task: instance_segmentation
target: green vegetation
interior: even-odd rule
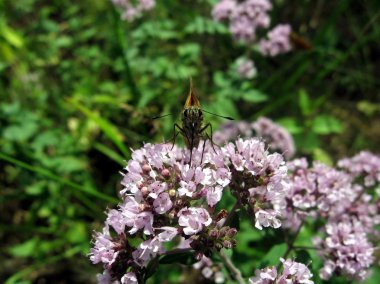
[[[250,48],[235,43],[225,26],[211,19],[211,6],[217,1],[157,1],[157,7],[132,23],[122,21],[118,10],[107,0],[80,1],[0,0],[0,283],[93,283],[98,269],[87,259],[92,232],[101,228],[105,217],[102,211],[117,204],[121,177],[120,173],[133,148],[138,148],[145,142],[161,142],[171,137],[174,122],[178,120],[188,89],[188,79],[192,77],[202,105],[209,111],[243,120],[252,121],[261,116],[267,116],[286,127],[295,137],[298,155],[304,155],[326,162],[354,154],[363,149],[379,152],[380,134],[380,79],[380,2],[371,0],[309,1],[273,1],[272,21],[276,23],[288,22],[296,32],[311,42],[311,50],[294,49],[291,53],[274,58],[263,57]],[[283,253],[282,246],[275,246],[269,251],[264,250],[276,243],[263,243],[259,236],[243,235],[239,236],[239,247],[233,258],[244,273],[251,274],[259,259],[268,264]],[[235,59],[243,55],[248,56],[255,61],[259,74],[252,80],[239,79],[234,68]],[[171,264],[170,269],[160,268],[152,283],[177,281],[182,268]],[[216,117],[206,116],[216,130],[224,121]],[[167,113],[175,114],[156,121],[150,118]],[[379,269],[367,283],[378,283]],[[306,228],[299,237],[310,239]],[[333,283],[348,283],[336,278]],[[275,234],[270,230],[265,234]]]

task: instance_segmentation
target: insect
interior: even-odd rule
[[[192,159],[192,152],[194,147],[198,147],[201,139],[203,139],[203,145],[202,152],[201,161],[202,163],[205,146],[206,141],[209,140],[215,153],[216,152],[214,146],[215,144],[212,139],[212,126],[209,122],[205,124],[203,122],[203,112],[231,120],[233,120],[232,118],[218,115],[212,113],[201,109],[199,100],[198,99],[193,88],[192,80],[190,78],[190,88],[189,93],[182,112],[181,121],[182,119],[182,127],[176,123],[174,125],[173,148],[175,143],[176,137],[180,134],[184,137],[186,146],[190,151],[190,166]],[[210,135],[205,131],[210,128]]]
[[[312,49],[312,44],[305,38],[298,34],[294,32],[291,32],[290,37],[290,39],[294,46],[298,48],[299,49],[305,50],[309,50]]]

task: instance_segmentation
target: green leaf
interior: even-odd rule
[[[258,90],[249,90],[251,91],[247,91],[243,92],[242,97],[242,99],[248,102],[254,103],[258,103],[262,102],[267,101],[268,97],[267,95]]]
[[[8,249],[8,252],[14,256],[17,257],[28,257],[32,256],[35,252],[39,242],[39,239],[36,237],[33,238],[28,240],[27,241],[20,244],[15,245]]]
[[[335,118],[329,115],[318,115],[313,121],[313,125],[312,127],[314,132],[321,135],[325,135],[333,133],[341,133],[343,130],[343,126],[341,122]]]
[[[303,89],[301,89],[298,94],[299,100],[298,100],[301,111],[304,116],[308,116],[311,114],[312,110],[312,108],[311,101],[307,92]]]
[[[65,233],[66,238],[65,238],[69,243],[74,244],[84,243],[84,242],[88,241],[88,232],[85,224],[80,222],[76,222],[71,224],[68,230]]]
[[[194,252],[181,252],[179,253],[166,255],[161,258],[159,262],[161,264],[167,264],[178,263],[186,265],[191,265],[195,263],[196,261],[195,257],[194,256]]]
[[[44,181],[39,181],[30,185],[25,188],[25,192],[30,195],[35,195],[33,196],[39,195],[43,193],[46,185],[46,182]]]
[[[285,244],[279,244],[274,246],[273,246],[267,254],[262,260],[262,264],[263,264],[266,266],[271,266],[276,265],[280,262],[280,258],[284,255],[287,249],[287,245]]]
[[[23,43],[23,38],[14,30],[11,27],[7,26],[5,22],[1,20],[0,25],[0,35],[10,44],[17,48],[19,48],[23,46],[24,42]]]
[[[327,165],[332,166],[333,166],[333,162],[331,157],[330,156],[327,152],[320,148],[316,148],[314,149],[313,150],[313,159],[316,160],[317,160]]]
[[[298,124],[297,120],[294,118],[289,117],[287,118],[283,118],[277,121],[280,125],[287,129],[291,134],[297,134],[302,133],[303,128],[302,127],[302,126]]]
[[[25,121],[25,123],[21,125],[13,125],[9,127],[5,128],[3,134],[4,138],[13,141],[17,141],[22,142],[28,140],[31,136],[35,134],[38,129],[38,127],[36,123],[32,121]]]
[[[125,157],[129,157],[130,153],[130,152],[126,147],[124,144],[123,140],[123,136],[113,124],[104,118],[101,117],[96,113],[92,111],[74,99],[70,98],[66,100],[69,102],[69,103],[80,111],[90,119],[94,121],[104,133],[119,149],[124,155]]]

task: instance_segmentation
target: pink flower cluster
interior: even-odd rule
[[[279,24],[270,31],[268,32],[267,39],[261,39],[259,43],[260,50],[263,55],[268,56],[274,57],[280,54],[289,52],[292,48],[289,38],[291,33],[291,29],[290,25],[286,24]]]
[[[257,72],[253,61],[249,59],[244,58],[240,58],[242,59],[237,60],[237,72],[240,78],[247,79],[251,79],[255,77]]]
[[[232,179],[230,185],[231,191],[240,202],[248,207],[248,211],[255,215],[255,227],[261,230],[264,227],[270,227],[277,228],[281,226],[281,222],[279,218],[285,206],[285,195],[288,184],[286,183],[287,175],[287,168],[282,156],[277,153],[269,154],[263,142],[257,139],[252,139],[248,140],[238,139],[235,144],[231,143],[222,148],[223,155],[228,157],[231,162]]]
[[[234,237],[238,231],[224,224],[228,214],[225,210],[214,212],[215,205],[220,201],[223,191],[233,180],[233,172],[254,177],[255,182],[242,195],[258,200],[252,205],[255,211],[257,228],[272,226],[276,228],[280,226],[278,216],[283,198],[284,185],[283,180],[286,176],[286,168],[280,154],[267,154],[263,141],[255,140],[239,140],[235,144],[231,143],[220,149],[213,150],[207,143],[202,160],[203,143],[192,151],[192,165],[189,167],[190,151],[164,144],[158,145],[146,144],[143,148],[134,151],[126,168],[127,172],[122,181],[123,188],[121,194],[123,201],[117,208],[108,211],[103,233],[96,233],[90,255],[93,264],[102,263],[105,270],[103,274],[98,276],[100,283],[134,283],[135,279],[140,279],[150,261],[166,253],[163,243],[184,238],[189,246],[199,258],[221,248],[233,248],[236,244]],[[132,237],[134,240],[133,245],[129,242]],[[142,239],[136,246],[136,239]]]
[[[320,271],[320,277],[325,280],[330,279],[333,273],[346,275],[351,279],[362,281],[365,279],[368,274],[368,269],[374,261],[374,250],[373,246],[368,240],[365,232],[360,221],[354,219],[350,221],[349,219],[338,223],[330,222],[325,226],[326,236],[323,240],[318,238],[314,240],[315,245],[321,248],[319,251],[321,258],[325,260],[323,268]]]
[[[294,156],[295,152],[295,147],[293,139],[289,132],[284,128],[278,124],[277,124],[268,118],[263,117],[252,123],[244,122],[246,121],[230,122],[226,123],[221,126],[219,131],[215,132],[213,137],[216,143],[222,143],[227,141],[231,141],[235,139],[240,136],[246,138],[254,136],[262,139],[268,144],[269,148],[273,151],[278,151],[282,153],[285,158],[289,159]]]
[[[122,16],[121,14],[122,19],[131,22],[140,16],[144,11],[148,11],[153,9],[155,6],[155,0],[140,0],[136,1],[126,0],[111,0],[114,5],[122,11]]]
[[[272,3],[268,0],[247,0],[240,2],[233,0],[221,0],[213,7],[212,14],[215,21],[225,21],[229,22],[230,31],[235,39],[248,44],[255,42],[256,38],[256,33],[258,29],[265,29],[269,27],[270,23],[270,17],[268,13],[272,8]],[[273,57],[290,51],[292,47],[290,41],[291,26],[282,24],[275,27],[270,31],[268,32],[267,39],[263,39],[259,41],[259,51],[264,55]]]
[[[314,217],[322,216],[330,218],[341,215],[351,206],[358,194],[361,188],[351,184],[351,176],[346,173],[327,166],[315,161],[310,169],[306,158],[293,160],[287,164],[291,172],[290,179],[291,184],[290,189],[287,193],[287,208],[285,212],[287,214],[287,221],[284,225],[290,228],[298,228],[294,225],[300,224],[302,219],[307,215]]]
[[[367,151],[363,151],[351,158],[342,159],[338,162],[338,166],[344,169],[350,173],[355,177],[364,177],[364,185],[368,187],[374,186],[376,182],[380,184],[380,156],[379,156]]]
[[[284,270],[280,273],[278,272],[276,267],[268,267],[260,270],[256,270],[255,275],[249,279],[249,284],[270,284],[274,283],[279,284],[300,283],[307,284],[312,284],[314,283],[311,279],[313,275],[312,274],[306,265],[294,261],[289,259],[286,260],[281,258],[280,260]]]
[[[321,228],[321,232],[326,236],[322,238],[315,238],[314,242],[322,259],[326,262],[320,272],[321,278],[328,280],[334,273],[347,275],[350,279],[363,280],[369,272],[367,270],[374,261],[373,255],[374,249],[372,244],[369,240],[370,235],[379,236],[374,227],[380,223],[380,208],[376,196],[365,193],[365,188],[355,182],[355,177],[363,171],[357,169],[352,173],[343,171],[315,162],[310,168],[305,158],[288,162],[290,173],[290,189],[287,193],[287,205],[284,213],[285,219],[283,223],[285,227],[293,229],[298,228],[308,215],[314,218],[320,217],[328,222]],[[345,159],[341,165],[350,163],[354,159]]]
[[[238,2],[234,0],[222,0],[214,6],[212,13],[214,19],[217,21],[230,20],[230,30],[235,39],[250,43],[256,38],[256,30],[260,28],[268,28],[270,22],[270,18],[268,12],[273,7],[269,0],[247,0],[242,2]]]

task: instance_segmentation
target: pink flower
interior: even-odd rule
[[[241,79],[251,79],[255,77],[257,72],[253,61],[248,59],[242,58],[241,59],[237,61],[238,66],[237,67],[237,72]]]
[[[211,224],[212,220],[208,212],[203,208],[189,207],[190,208],[185,207],[178,212],[178,218],[179,216],[178,224],[183,227],[184,227],[184,233],[187,235],[192,235],[197,233],[201,231],[205,226],[209,226]]]
[[[310,280],[313,276],[307,266],[289,259],[285,260],[281,258],[280,260],[283,266],[283,271],[280,273],[278,273],[276,267],[268,267],[260,270],[256,270],[255,277],[249,278],[249,284],[270,284],[274,283],[281,284],[294,284],[298,283],[307,284],[313,284],[314,282]]]
[[[260,230],[262,230],[263,226],[265,227],[269,227],[278,228],[281,226],[281,221],[276,217],[279,217],[279,213],[273,210],[260,210],[255,213],[255,227],[259,229]]]
[[[132,21],[141,16],[141,15],[143,11],[148,11],[153,9],[155,5],[155,0],[140,0],[136,1],[126,0],[112,0],[112,2],[116,7],[120,9],[122,13],[122,17],[120,17],[124,20]]]
[[[364,183],[366,187],[374,186],[376,182],[380,184],[380,156],[367,151],[363,151],[351,158],[346,158],[339,161],[338,164],[339,167],[344,169],[355,177],[363,176],[365,178]]]
[[[115,245],[111,237],[109,232],[109,228],[107,226],[103,228],[103,232],[101,233],[97,232],[95,236],[95,239],[94,246],[90,251],[90,260],[95,264],[100,263],[100,262],[108,266],[110,266],[115,260],[118,254],[118,252],[115,247]]]
[[[310,271],[307,266],[302,263],[299,263],[289,259],[285,260],[281,258],[280,261],[281,261],[283,266],[283,270],[281,274],[278,279],[278,284],[298,283],[309,284],[313,284],[314,282],[310,279],[313,275]]]
[[[268,39],[262,39],[259,43],[261,53],[266,56],[270,56],[274,57],[280,54],[289,52],[292,48],[290,41],[290,37],[291,29],[290,25],[286,24],[280,24],[273,28],[268,34]]]
[[[150,239],[141,243],[137,249],[132,254],[133,257],[136,263],[142,267],[146,267],[146,266],[152,258],[153,258],[158,254],[164,253],[165,251],[164,246],[163,248],[162,243],[157,236],[152,239]]]
[[[268,267],[263,269],[255,271],[255,277],[253,277],[249,278],[249,284],[273,284],[277,276],[277,271],[275,267]]]
[[[121,284],[138,284],[138,281],[136,276],[135,273],[131,272],[130,272],[126,274],[121,278]]]
[[[170,198],[168,193],[164,192],[163,192],[154,200],[153,204],[155,211],[156,212],[160,214],[166,213],[166,212],[172,208],[173,204]]]
[[[213,7],[212,14],[214,20],[219,21],[225,20],[229,19],[230,16],[236,7],[237,6],[237,2],[234,0],[223,0],[219,2]]]
[[[353,219],[354,220],[346,220],[339,223],[330,222],[326,226],[326,236],[324,240],[319,242],[321,247],[320,254],[325,261],[324,266],[320,272],[320,278],[327,280],[332,276],[333,272],[342,273],[349,277],[351,279],[355,279],[361,281],[367,277],[368,273],[367,269],[370,267],[374,260],[374,249],[372,245],[368,240],[366,235],[362,228],[362,225],[357,220]]]

